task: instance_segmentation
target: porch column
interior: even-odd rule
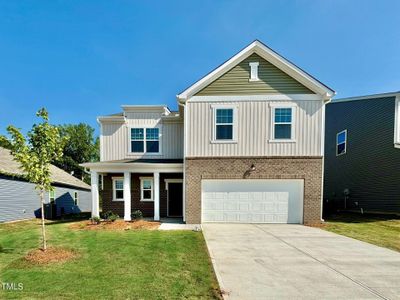
[[[91,192],[92,196],[91,211],[91,216],[94,217],[99,217],[99,200],[98,181],[98,173],[94,171],[91,171]]]
[[[159,186],[159,172],[154,172],[154,220],[159,221],[160,219],[160,201],[159,197],[160,193]]]
[[[124,193],[123,191],[124,199],[124,220],[126,221],[130,221],[131,219],[131,176],[130,172],[124,172],[124,181],[123,185]]]

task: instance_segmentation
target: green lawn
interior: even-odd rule
[[[218,299],[218,285],[209,258],[202,233],[189,231],[148,231],[144,230],[134,231],[79,231],[68,229],[69,223],[52,223],[47,226],[50,246],[58,246],[76,249],[80,255],[77,259],[63,263],[41,266],[28,264],[22,259],[28,251],[38,246],[40,229],[37,220],[10,224],[0,224],[0,246],[4,248],[0,252],[0,282],[23,283],[23,291],[5,291],[0,288],[0,299],[112,299]]]
[[[400,217],[394,217],[371,215],[349,214],[343,214],[341,215],[335,215],[327,218],[326,225],[323,229],[363,241],[380,246],[395,250],[400,252]]]

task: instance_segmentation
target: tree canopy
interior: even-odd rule
[[[78,178],[87,181],[87,177],[82,167],[79,166],[80,163],[98,161],[99,159],[99,138],[94,138],[94,128],[87,124],[81,123],[77,124],[71,124],[59,125],[58,127],[61,137],[64,137],[68,139],[68,143],[65,144],[63,148],[63,157],[54,164],[72,174]]]

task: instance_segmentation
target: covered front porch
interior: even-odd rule
[[[185,220],[185,207],[183,181],[183,164],[182,160],[170,159],[154,160],[146,159],[138,159],[134,160],[130,160],[106,162],[88,163],[82,164],[85,168],[90,169],[91,177],[92,199],[92,217],[100,217],[100,209],[104,212],[111,211],[128,221],[132,220],[132,213],[138,210],[141,211],[144,217],[153,219],[159,221],[163,218],[170,217]],[[102,207],[100,207],[100,196],[102,201]]]

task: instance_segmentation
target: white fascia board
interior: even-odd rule
[[[127,171],[134,173],[150,173],[154,172],[175,173],[179,173],[183,172],[183,163],[166,164],[160,163],[104,163],[99,162],[95,163],[84,163],[79,165],[84,167],[96,172],[103,173],[121,173]]]
[[[353,101],[362,100],[373,99],[378,98],[395,97],[400,95],[400,91],[398,92],[393,92],[376,94],[354,97],[341,98],[332,100],[332,103],[337,103]]]
[[[188,88],[176,97],[179,101],[184,101],[191,97],[219,77],[253,53],[257,54],[277,67],[313,91],[323,96],[327,100],[334,96],[335,92],[299,68],[258,41],[255,41],[241,51],[223,64]]]
[[[238,101],[297,101],[322,101],[323,97],[318,94],[277,94],[273,95],[249,95],[227,96],[194,96],[189,99],[188,102],[216,102],[227,101],[231,102]]]
[[[394,126],[394,144],[395,148],[400,148],[400,93],[396,95],[395,102],[395,107]]]
[[[133,112],[137,111],[142,112],[158,112],[166,114],[164,115],[169,115],[171,112],[167,106],[165,105],[121,105],[122,108],[124,112]]]
[[[126,120],[125,116],[100,116],[97,118],[97,122],[100,124],[105,122],[110,123],[125,123],[126,121]]]

